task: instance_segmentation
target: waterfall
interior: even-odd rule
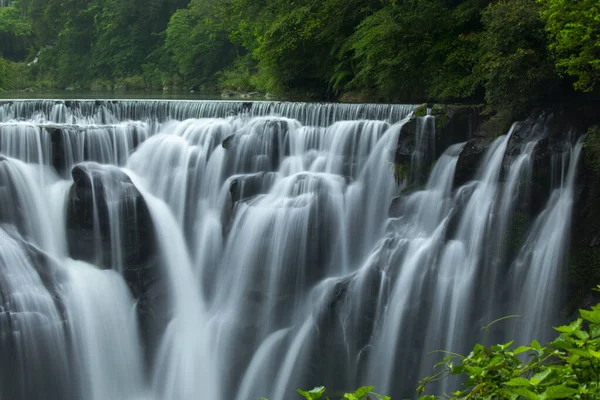
[[[518,123],[489,144],[467,184],[453,183],[470,144],[456,143],[443,150],[439,145],[434,116],[411,117],[412,105],[391,105],[216,101],[56,100],[13,100],[0,102],[0,397],[14,399],[131,400],[288,398],[298,389],[324,385],[334,391],[347,391],[366,383],[395,398],[414,397],[416,384],[440,358],[433,350],[466,351],[481,338],[481,327],[501,316],[516,313],[522,316],[493,333],[498,340],[545,338],[558,317],[568,251],[577,162],[582,144],[565,141],[547,148],[549,118],[536,124]],[[394,160],[400,141],[411,144],[411,177],[400,184],[394,178]],[[535,168],[551,170],[547,199],[534,207],[532,198],[543,196],[533,189]],[[438,393],[453,391],[457,382],[450,380],[433,386]]]

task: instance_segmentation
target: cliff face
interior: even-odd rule
[[[586,306],[598,300],[598,296],[592,290],[600,281],[600,130],[597,124],[599,119],[591,109],[572,110],[558,109],[533,110],[524,120],[513,123],[501,116],[490,117],[485,115],[481,105],[430,105],[424,104],[416,109],[411,119],[403,126],[396,152],[394,172],[396,180],[407,188],[402,193],[410,193],[424,184],[428,173],[444,150],[451,144],[466,142],[459,156],[453,186],[456,189],[476,178],[476,173],[490,144],[499,136],[511,132],[504,158],[501,180],[506,182],[508,169],[527,145],[534,146],[532,171],[525,189],[527,193],[519,198],[507,235],[509,248],[519,248],[535,216],[541,212],[548,201],[553,189],[561,184],[560,163],[561,156],[581,138],[583,145],[582,155],[578,166],[572,224],[571,248],[566,275],[568,284],[565,312],[570,314],[578,307]],[[401,196],[391,204],[390,211],[392,216],[401,201]],[[430,154],[415,161],[415,155],[420,152]]]

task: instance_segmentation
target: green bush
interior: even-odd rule
[[[600,303],[588,310],[580,310],[580,318],[567,325],[553,328],[561,334],[554,340],[543,347],[535,339],[530,345],[513,348],[513,342],[487,347],[477,343],[468,356],[451,354],[435,366],[442,367],[440,372],[421,381],[418,390],[418,394],[423,394],[429,383],[454,375],[465,379],[462,387],[447,398],[454,399],[526,399],[531,400],[554,399],[600,399]],[[424,395],[419,400],[433,400],[436,396]]]
[[[0,91],[11,89],[14,85],[15,73],[14,63],[11,62],[5,59],[0,55]]]
[[[509,112],[515,115],[527,109],[531,103],[541,99],[551,91],[555,78],[554,66],[548,54],[544,25],[540,18],[542,6],[531,0],[494,1],[482,12],[481,19],[483,29],[478,35],[479,59],[473,70],[474,77],[485,89],[485,101],[495,109]]]
[[[546,7],[541,14],[550,40],[549,47],[556,58],[556,67],[561,71],[575,78],[574,86],[576,90],[591,91],[600,79],[600,3],[596,0],[538,0]]]

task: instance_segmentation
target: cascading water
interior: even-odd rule
[[[275,102],[79,101],[0,101],[0,397],[13,399],[128,400],[288,398],[296,390],[323,384],[341,391],[368,383],[396,398],[413,396],[417,379],[430,373],[436,358],[428,353],[437,349],[464,351],[481,337],[479,328],[497,317],[516,312],[523,315],[523,326],[515,322],[499,338],[518,336],[522,342],[546,333],[555,316],[568,243],[576,166],[581,144],[575,145],[558,169],[565,179],[556,180],[546,206],[524,230],[522,243],[513,244],[510,236],[528,201],[536,151],[545,133],[536,128],[527,135],[517,125],[490,145],[473,180],[458,188],[452,184],[465,143],[449,146],[428,173],[437,150],[434,117],[419,117],[412,139],[406,125],[413,106],[320,104]],[[398,184],[394,178],[394,159],[400,139],[414,144],[409,178]],[[435,387],[440,392],[452,390],[452,380]]]

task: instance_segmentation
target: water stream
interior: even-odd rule
[[[421,175],[399,185],[394,178],[394,154],[413,105],[349,105],[273,102],[89,100],[0,100],[0,399],[130,400],[290,398],[296,389],[324,385],[343,392],[366,383],[395,398],[414,397],[417,380],[432,373],[431,367],[440,357],[431,350],[465,351],[482,337],[480,328],[501,315],[522,314],[520,321],[510,321],[497,338],[517,337],[520,342],[545,337],[558,316],[566,266],[577,163],[582,145],[568,142],[556,157],[562,179],[556,180],[546,203],[525,229],[521,243],[509,241],[530,189],[539,135],[534,133],[518,147],[510,145],[516,125],[489,145],[472,180],[458,188],[452,183],[464,143],[450,145],[436,161],[434,117],[419,118],[411,166]],[[440,393],[452,390],[455,382],[449,380],[435,387]]]

